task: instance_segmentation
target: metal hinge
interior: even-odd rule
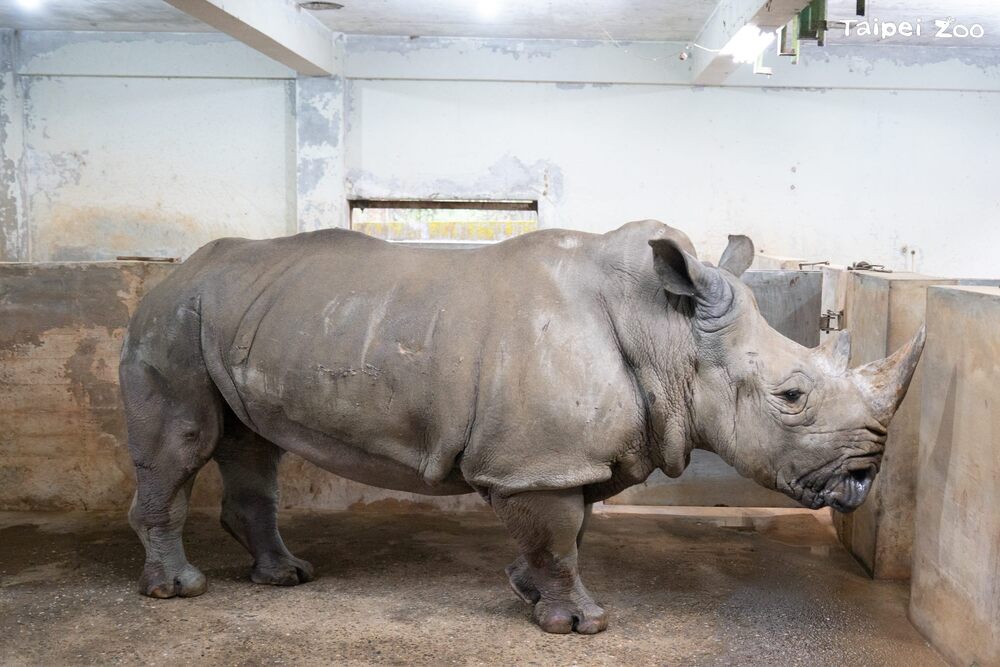
[[[846,324],[845,319],[845,314],[843,310],[839,311],[828,310],[820,316],[820,330],[825,333],[829,333],[835,331],[840,331],[844,329]]]
[[[830,261],[824,260],[825,261],[803,262],[798,264],[800,270],[804,270],[809,267],[827,266],[830,265]]]

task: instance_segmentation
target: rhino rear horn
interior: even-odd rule
[[[855,371],[858,384],[868,399],[875,418],[883,425],[888,424],[905,396],[923,349],[926,337],[926,328],[924,324],[909,342],[887,358],[870,363]]]
[[[750,267],[753,261],[755,252],[752,240],[748,237],[744,235],[728,235],[729,242],[720,259],[719,264],[720,268],[730,271],[734,276],[739,277]]]
[[[849,331],[843,330],[830,336],[819,346],[815,349],[815,353],[821,362],[832,375],[841,375],[848,369],[851,347],[851,339]]]

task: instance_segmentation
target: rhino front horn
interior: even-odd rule
[[[859,368],[855,372],[858,384],[868,400],[874,416],[882,424],[887,426],[905,396],[923,349],[926,335],[926,328],[923,324],[918,332],[909,342],[887,358],[873,362]]]

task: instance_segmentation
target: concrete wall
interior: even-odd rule
[[[986,276],[993,271],[992,259],[978,251],[984,244],[1000,244],[990,173],[985,153],[1000,151],[1000,94],[832,90],[775,90],[490,82],[350,81],[347,146],[349,193],[357,197],[426,196],[445,191],[460,196],[529,196],[540,199],[542,225],[602,232],[630,219],[657,217],[685,230],[707,257],[717,258],[731,232],[746,233],[769,252],[848,263],[862,259],[902,269],[912,268],[962,276]],[[849,129],[853,142],[806,150],[793,140],[822,127]],[[914,138],[935,136],[943,126],[949,128],[949,150],[924,150]],[[957,230],[944,243],[940,235],[945,227]],[[906,179],[893,175],[906,163]],[[953,123],[958,108],[964,122]]]
[[[936,288],[928,289],[927,304],[928,340],[923,362],[925,376],[920,424],[914,560],[909,617],[953,665],[1000,665],[1000,452],[1000,408],[996,383],[1000,373],[1000,288]]]
[[[142,296],[169,273],[173,265],[133,262],[109,263],[0,264],[0,509],[125,509],[134,491],[134,472],[128,452],[117,378],[118,358],[127,322]],[[432,498],[372,488],[337,477],[290,455],[282,461],[281,476],[282,505],[304,509],[362,509],[373,507],[472,509],[486,508],[478,495]],[[222,484],[213,461],[200,473],[192,501],[195,506],[218,506]]]
[[[731,231],[747,232],[769,254],[846,264],[860,259],[940,275],[990,277],[994,270],[980,248],[1000,242],[990,160],[1000,147],[1000,58],[980,50],[838,47],[808,50],[798,68],[782,60],[770,80],[741,71],[724,88],[686,86],[677,44],[347,37],[342,77],[296,82],[291,71],[220,35],[3,32],[0,59],[0,229],[2,259],[99,258],[124,253],[186,255],[208,237],[227,234],[267,236],[346,223],[345,197],[528,197],[540,200],[540,224],[603,232],[633,218],[658,217],[688,231],[704,256],[717,259]]]
[[[120,255],[184,257],[206,241],[223,236],[274,237],[296,231],[296,134],[294,122],[295,90],[288,72],[238,44],[217,35],[144,36],[67,33],[2,33],[10,47],[2,60],[10,73],[0,81],[1,128],[16,129],[17,140],[4,143],[7,170],[0,170],[7,193],[0,226],[9,240],[0,259],[43,261],[112,259]]]
[[[982,54],[934,59],[926,51],[826,49],[810,52],[800,68],[781,64],[771,80],[742,73],[724,88],[675,86],[676,48],[633,44],[622,50],[598,43],[527,44],[421,39],[403,43],[389,39],[349,39],[347,43],[347,162],[350,194],[357,196],[529,196],[539,198],[541,225],[604,231],[632,218],[657,217],[686,230],[706,257],[717,258],[732,231],[747,232],[766,253],[846,264],[859,260],[942,275],[990,277],[993,267],[981,244],[1000,242],[989,161],[1000,145],[999,59]],[[823,137],[817,146],[802,137]]]
[[[891,423],[880,471],[865,503],[852,514],[835,514],[834,523],[841,540],[875,578],[906,579],[910,577],[914,526],[913,511],[916,495],[918,433],[924,376],[922,360],[914,374],[907,394]],[[909,273],[848,272],[845,299],[846,324],[852,335],[850,367],[856,367],[887,356],[907,342],[924,322],[926,291],[929,285],[950,284],[954,281]]]
[[[129,318],[140,298],[172,269],[171,265],[124,263],[63,265],[0,264],[0,507],[7,509],[84,509],[124,507],[130,496],[132,471],[124,440],[124,425],[117,381],[117,363],[122,337]]]

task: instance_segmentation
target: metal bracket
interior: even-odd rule
[[[820,315],[820,330],[825,333],[844,330],[846,324],[844,310],[838,311],[827,310],[826,312]]]
[[[804,270],[808,267],[815,267],[827,265],[831,263],[828,261],[816,261],[814,262],[808,262],[798,263],[799,270]]]
[[[883,265],[875,265],[865,261],[859,261],[847,267],[849,271],[865,271],[887,273],[892,273],[892,269],[888,269]]]

